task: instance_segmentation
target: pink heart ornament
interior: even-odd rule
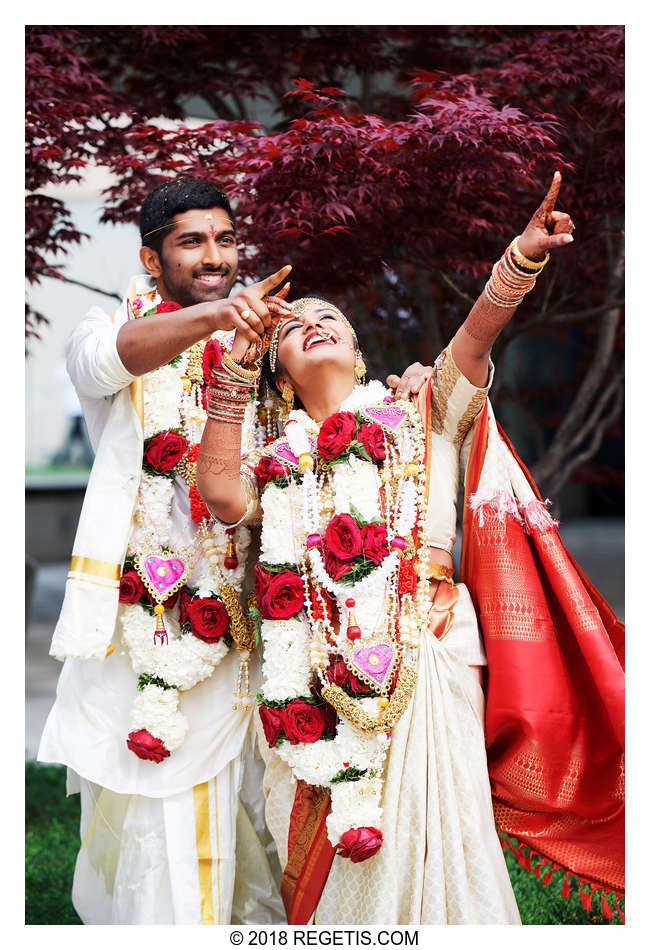
[[[383,692],[389,687],[394,670],[399,657],[399,652],[395,645],[386,639],[379,637],[369,642],[362,644],[350,650],[346,659],[346,664],[354,675]]]
[[[379,405],[366,407],[362,412],[365,418],[379,425],[384,429],[394,434],[407,417],[406,411],[394,405]]]
[[[159,552],[144,552],[136,558],[135,567],[145,586],[157,603],[162,603],[180,588],[187,577],[188,567],[182,559],[174,552]]]

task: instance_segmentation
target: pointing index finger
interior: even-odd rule
[[[560,188],[562,179],[559,171],[556,171],[548,191],[534,217],[541,219],[547,228],[551,223],[551,213],[553,212]]]
[[[273,274],[254,285],[258,292],[263,296],[267,295],[285,279],[292,269],[292,265],[286,265]]]

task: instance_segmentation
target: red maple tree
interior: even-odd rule
[[[51,257],[80,239],[63,204],[39,193],[46,184],[74,180],[88,161],[109,168],[117,177],[105,194],[105,221],[135,221],[144,195],[157,181],[182,172],[208,177],[229,192],[237,207],[244,276],[259,276],[288,261],[294,264],[293,291],[324,293],[349,310],[357,324],[371,370],[379,376],[416,358],[429,363],[462,321],[508,239],[523,228],[557,166],[564,171],[559,207],[570,211],[577,225],[576,244],[548,265],[542,287],[528,298],[493,350],[495,357],[518,352],[518,339],[533,337],[542,361],[572,340],[574,374],[501,382],[492,395],[498,401],[543,407],[531,429],[537,436],[535,474],[551,496],[598,451],[604,435],[620,417],[624,386],[620,365],[623,265],[623,27],[28,27],[27,96],[28,280],[66,275]],[[183,120],[191,97],[215,117],[197,128],[161,126],[157,115]],[[30,314],[28,334],[42,317]]]

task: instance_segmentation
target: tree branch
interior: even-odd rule
[[[84,288],[84,289],[121,301],[121,296],[116,293],[108,291],[103,289],[64,275],[59,275],[57,279],[63,280],[67,283]]]
[[[465,303],[472,307],[476,301],[468,294],[463,291],[445,274],[441,270],[437,271],[438,275],[447,286]]]

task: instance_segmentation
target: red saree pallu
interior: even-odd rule
[[[565,871],[564,897],[569,893],[569,873],[588,889],[580,892],[583,904],[589,908],[593,889],[620,896],[624,893],[624,718],[623,625],[567,552],[551,518],[527,518],[524,505],[520,517],[497,510],[499,503],[482,502],[479,513],[471,508],[471,498],[479,486],[488,440],[488,404],[476,423],[466,476],[461,573],[475,604],[487,654],[486,743],[495,817],[504,847],[513,850],[522,865],[548,883],[555,868]],[[539,511],[542,497],[500,427],[498,433],[525,476],[534,493]],[[603,911],[610,917],[612,912],[603,898]]]

